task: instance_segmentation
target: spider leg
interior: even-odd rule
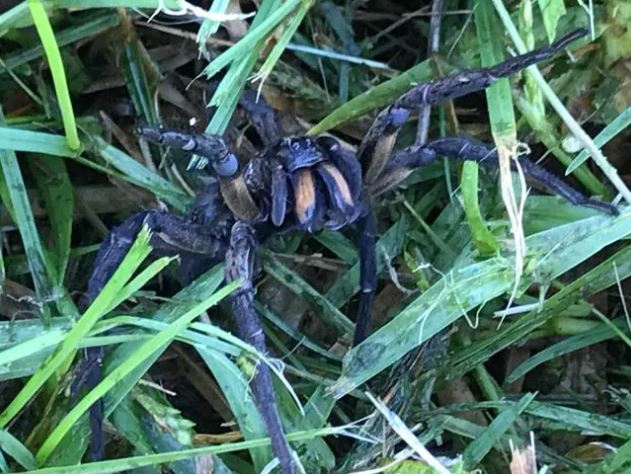
[[[376,251],[376,224],[374,215],[371,209],[367,209],[364,214],[360,216],[356,223],[359,234],[360,285],[360,292],[356,323],[353,341],[353,346],[359,344],[367,337],[372,314],[372,309],[377,280]]]
[[[150,242],[154,250],[162,254],[174,255],[184,251],[219,260],[226,249],[226,244],[211,233],[203,226],[196,224],[186,218],[160,211],[152,210],[134,214],[120,225],[111,230],[98,251],[93,272],[88,282],[87,294],[82,306],[86,307],[91,304],[122,262],[141,229],[146,225],[152,230]],[[104,347],[88,348],[84,354],[84,359],[80,362],[76,371],[77,375],[71,391],[76,396],[80,390],[92,390],[102,379],[102,361],[104,354]],[[102,427],[104,416],[103,400],[99,399],[90,409],[91,443],[89,458],[93,460],[103,459],[105,454]]]
[[[247,113],[253,125],[261,139],[266,146],[270,145],[278,141],[282,136],[282,128],[279,122],[276,111],[254,90],[245,90],[240,99],[239,104],[243,110]]]
[[[416,86],[405,93],[390,106],[379,113],[361,143],[358,152],[358,156],[364,169],[365,181],[370,184],[378,178],[384,168],[394,146],[398,132],[413,110],[424,104],[433,105],[443,101],[457,98],[487,88],[499,79],[512,75],[527,67],[547,59],[563,49],[570,43],[586,34],[586,30],[580,29],[567,35],[548,47],[540,48],[519,56],[511,58],[494,66],[458,73],[433,82],[424,83]]]
[[[226,204],[235,215],[245,220],[254,220],[259,217],[260,211],[248,189],[241,172],[239,160],[231,151],[222,136],[206,134],[190,134],[163,128],[158,129],[142,125],[138,130],[139,135],[152,142],[177,148],[192,154],[197,154],[207,159],[208,163],[203,168],[219,178],[221,193]]]
[[[271,210],[270,215],[272,222],[275,226],[280,227],[284,221],[286,216],[288,196],[289,196],[288,178],[284,169],[279,160],[273,159],[271,165]]]
[[[241,338],[262,353],[266,353],[267,349],[262,325],[256,313],[254,305],[254,264],[258,243],[254,229],[247,223],[239,221],[232,228],[229,248],[226,255],[226,280],[229,282],[241,279],[241,288],[231,295],[232,308],[238,332]],[[270,437],[273,451],[278,458],[283,474],[294,474],[296,469],[288,442],[284,434],[279,414],[277,408],[270,368],[266,365],[261,363],[256,366],[251,386],[257,408],[263,419]]]
[[[417,167],[428,165],[440,156],[463,161],[475,161],[482,165],[493,167],[497,167],[499,158],[496,150],[491,148],[484,144],[469,139],[465,137],[450,137],[431,141],[423,146],[412,146],[396,152],[391,157],[383,174],[383,181],[375,183],[375,192],[382,192],[398,182]],[[526,177],[576,205],[591,207],[610,214],[618,214],[618,210],[612,205],[595,200],[587,197],[548,171],[526,158],[521,156],[519,163]],[[517,166],[512,162],[511,166],[514,170]]]

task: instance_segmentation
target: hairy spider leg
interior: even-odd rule
[[[175,130],[143,126],[138,129],[138,134],[149,141],[166,146],[171,146],[193,154],[197,154],[207,159],[208,163],[204,168],[219,179],[220,187],[225,203],[236,216],[245,220],[256,220],[260,215],[260,211],[249,191],[242,175],[239,160],[235,154],[231,152],[222,136],[208,134],[186,133]]]
[[[375,217],[372,209],[368,208],[365,211],[356,222],[356,227],[359,234],[358,242],[359,246],[360,274],[360,292],[353,343],[354,346],[360,343],[367,337],[372,316],[372,308],[377,282],[376,249],[376,226]]]
[[[242,93],[239,103],[240,107],[246,112],[263,143],[266,147],[279,141],[284,134],[276,112],[256,91],[248,89]]]
[[[519,56],[514,57],[494,66],[471,71],[465,71],[431,82],[420,84],[410,89],[391,105],[380,112],[375,119],[358,148],[357,157],[363,168],[364,187],[368,189],[365,199],[366,205],[370,205],[369,200],[373,193],[381,192],[396,185],[408,174],[403,166],[396,167],[396,158],[400,152],[395,153],[393,165],[387,164],[393,155],[393,150],[399,131],[409,117],[412,111],[424,104],[433,105],[443,101],[457,98],[487,88],[499,79],[516,73],[529,66],[549,58],[577,39],[586,35],[588,31],[580,29],[570,33],[548,47],[540,48]],[[361,315],[358,315],[357,328],[365,333],[356,334],[353,341],[356,345],[365,337],[370,318],[373,296],[367,291],[362,291],[360,295]],[[374,250],[367,246],[361,258],[368,259],[370,263],[360,266],[360,282],[376,280],[376,276],[363,274],[362,270],[376,273]],[[539,167],[535,169],[527,165],[533,178],[543,177]],[[419,148],[419,157],[429,156],[429,148]],[[465,154],[458,154],[459,159],[468,159]],[[563,183],[559,180],[553,184]]]
[[[389,178],[390,174],[404,178],[416,168],[427,165],[433,162],[440,156],[462,161],[475,161],[482,165],[490,167],[497,167],[499,162],[497,151],[483,143],[464,137],[449,137],[433,140],[422,146],[413,146],[394,152],[383,174],[384,183],[376,183],[376,191],[383,192],[394,180]],[[613,205],[589,198],[563,181],[553,174],[525,157],[519,157],[519,163],[526,177],[557,195],[561,196],[572,204],[594,208],[606,213],[615,215],[619,212]],[[516,164],[511,159],[511,167],[516,170]]]
[[[203,226],[193,223],[187,218],[156,210],[133,214],[121,224],[111,230],[99,249],[88,285],[86,297],[81,306],[85,309],[92,303],[120,265],[141,229],[146,225],[152,232],[150,242],[154,250],[161,254],[177,255],[184,249],[188,252],[196,253],[221,260],[227,248],[226,242],[216,237]],[[104,347],[88,348],[84,353],[84,360],[78,364],[76,379],[72,387],[73,396],[77,396],[80,391],[93,389],[102,379]],[[103,400],[99,399],[90,409],[91,440],[89,458],[93,460],[103,459],[105,455],[103,429],[104,409]]]
[[[258,240],[252,226],[242,221],[237,221],[232,228],[229,248],[226,255],[226,281],[242,280],[240,288],[231,294],[232,311],[240,338],[254,347],[261,353],[266,354],[267,350],[263,328],[254,306],[254,266],[258,245]],[[296,473],[296,467],[289,444],[285,436],[278,411],[272,381],[270,368],[265,363],[260,363],[254,368],[255,372],[251,382],[251,387],[258,410],[264,421],[271,441],[273,452],[278,458],[282,474],[292,474]]]
[[[455,99],[474,92],[486,89],[499,79],[515,74],[527,67],[547,59],[566,47],[570,43],[587,34],[586,30],[580,29],[570,33],[548,47],[540,48],[512,58],[493,66],[470,71],[464,71],[435,81],[417,85],[405,93],[390,106],[379,113],[362,141],[358,150],[358,157],[364,169],[364,180],[368,186],[378,179],[393,149],[399,131],[408,118],[411,112],[423,104],[432,105],[448,100]]]

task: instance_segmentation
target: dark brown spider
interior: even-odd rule
[[[375,258],[376,227],[370,203],[373,197],[397,185],[417,167],[424,166],[442,156],[460,160],[472,160],[484,165],[497,166],[497,153],[487,146],[462,137],[442,138],[393,152],[398,132],[413,110],[424,104],[433,104],[485,89],[500,78],[508,76],[550,57],[587,32],[580,30],[566,36],[551,46],[512,58],[493,67],[464,72],[413,87],[377,116],[355,153],[342,147],[335,139],[327,137],[297,137],[283,138],[271,109],[263,103],[246,100],[241,101],[267,147],[243,166],[220,136],[190,134],[165,129],[141,128],[140,133],[145,139],[202,156],[207,160],[203,168],[213,179],[198,197],[192,210],[185,217],[155,209],[135,214],[113,230],[100,248],[88,289],[89,301],[93,300],[119,265],[140,229],[146,224],[152,231],[151,245],[162,254],[180,254],[184,280],[190,280],[213,264],[226,259],[226,281],[242,280],[241,288],[230,297],[239,336],[262,352],[267,351],[262,327],[254,308],[255,259],[259,245],[271,236],[294,229],[315,232],[325,228],[338,229],[351,225],[356,226],[359,235],[360,275],[361,288],[354,340],[356,345],[367,336],[377,276]],[[273,451],[279,460],[282,472],[287,474],[296,472],[296,463],[284,434],[276,405],[270,371],[266,365],[260,363],[251,382],[252,392],[271,439]],[[611,214],[618,212],[613,206],[586,197],[529,160],[522,158],[520,164],[526,176],[577,205],[589,206]],[[93,409],[94,455],[102,456],[103,441],[99,433],[102,414],[98,405]],[[99,364],[92,362],[87,384],[92,385],[100,378]],[[101,351],[93,350],[88,359],[100,361]]]

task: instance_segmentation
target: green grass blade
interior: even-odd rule
[[[582,144],[616,189],[628,203],[631,203],[631,192],[618,174],[616,169],[612,166],[591,138],[572,116],[555,93],[550,86],[545,80],[536,65],[533,65],[528,68],[537,84],[550,104],[555,110],[573,135]],[[518,52],[522,54],[526,52],[526,48],[520,37],[511,17],[504,4],[501,0],[491,0],[505,28],[515,45]]]
[[[10,202],[6,206],[13,209],[13,216],[21,236],[28,259],[28,264],[39,302],[42,304],[43,316],[47,320],[49,316],[47,303],[54,292],[52,283],[55,272],[49,265],[36,226],[22,174],[15,153],[12,151],[0,148],[0,167],[5,180]],[[0,121],[3,118],[0,111]]]
[[[538,0],[538,5],[542,15],[543,21],[547,36],[550,42],[553,42],[556,36],[557,24],[566,12],[565,6],[563,0]]]
[[[598,147],[602,147],[631,124],[631,106],[619,114],[615,119],[608,123],[598,135],[594,139],[594,144]],[[567,167],[566,176],[574,172],[591,156],[587,150],[583,150],[579,154]]]
[[[267,434],[264,424],[253,400],[248,386],[248,382],[242,370],[231,360],[223,354],[205,347],[199,347],[198,352],[217,381],[225,398],[230,406],[231,411],[235,418],[246,440],[261,438]],[[256,472],[260,472],[273,458],[270,448],[257,448],[250,451]]]
[[[302,0],[288,0],[279,7],[269,14],[264,17],[260,23],[253,25],[246,35],[236,44],[216,58],[204,69],[204,73],[209,79],[213,77],[220,71],[234,61],[240,61],[244,56],[247,57],[253,49],[257,49],[260,42],[267,38],[276,27],[292,13]]]
[[[270,444],[269,438],[260,438],[258,439],[232,443],[228,443],[149,455],[145,455],[91,463],[85,463],[78,465],[65,465],[32,470],[28,474],[106,474],[123,472],[132,469],[138,469],[142,467],[168,463],[183,459],[187,459],[210,454],[220,454],[241,451],[266,446]],[[328,427],[292,433],[287,435],[288,440],[292,442],[308,440],[321,437],[344,435],[345,431],[341,428]]]
[[[39,194],[46,208],[54,238],[53,251],[51,255],[55,263],[55,280],[57,285],[62,285],[70,254],[73,217],[73,211],[74,199],[72,187],[65,163],[62,159],[52,159],[38,156],[34,156],[29,159],[29,164],[36,181]]]
[[[406,234],[410,227],[408,220],[404,217],[402,217],[381,236],[377,242],[377,271],[381,272],[386,265],[386,261],[399,254],[404,245]],[[339,308],[349,301],[360,290],[359,281],[359,274],[360,266],[357,262],[342,276],[333,284],[325,294],[325,298],[332,303],[335,307]]]
[[[537,394],[526,394],[517,402],[509,407],[505,407],[496,417],[487,428],[480,433],[467,447],[463,453],[463,459],[465,464],[465,468],[474,469],[493,448],[497,444],[502,441],[502,438],[528,406],[535,398]]]
[[[0,15],[0,37],[4,36],[8,31],[14,28],[18,28],[27,26],[32,23],[32,21],[26,1],[22,1]]]
[[[61,31],[55,35],[56,41],[59,47],[63,47],[83,39],[94,36],[118,25],[120,20],[116,13],[106,13],[99,15],[93,15],[90,19],[79,25],[75,25]],[[8,55],[4,59],[6,68],[10,69],[14,69],[42,56],[44,52],[42,45],[37,45]],[[0,68],[0,74],[4,69]],[[27,1],[22,3],[26,5]]]
[[[485,223],[481,213],[478,196],[479,177],[479,165],[474,162],[466,162],[462,164],[461,189],[463,200],[463,205],[468,223],[471,229],[474,244],[478,249],[482,256],[488,256],[495,255],[499,249],[499,243],[496,238],[490,231]]]
[[[209,105],[218,107],[206,128],[206,133],[217,134],[223,134],[227,128],[238,103],[239,98],[258,59],[265,37],[274,32],[272,28],[261,36],[259,30],[280,6],[279,0],[264,0],[261,4],[255,17],[246,35],[234,46],[230,48],[219,57],[230,53],[238,46],[244,44],[248,47],[239,55],[230,60],[231,64],[229,69],[215,91]],[[217,58],[206,67],[210,67],[220,58]]]
[[[280,38],[278,38],[273,48],[270,52],[261,68],[257,74],[257,80],[264,81],[270,75],[274,67],[280,58],[291,39],[303,20],[305,16],[313,5],[314,0],[302,0],[296,11],[292,14],[284,28]]]
[[[6,426],[24,407],[44,384],[68,359],[76,350],[81,339],[85,336],[104,313],[103,309],[109,306],[110,302],[116,297],[132,274],[149,254],[151,249],[148,243],[149,239],[149,232],[145,229],[140,233],[123,261],[102,291],[75,325],[55,351],[40,368],[29,380],[0,415],[0,428]]]
[[[606,325],[603,324],[584,333],[575,335],[555,344],[549,346],[534,355],[516,367],[506,378],[506,383],[511,383],[519,379],[527,374],[540,365],[552,360],[582,349],[616,337],[616,332]],[[623,330],[626,326],[626,322],[622,320],[618,320],[613,323],[619,328]]]
[[[78,135],[74,113],[70,96],[61,54],[44,6],[41,0],[28,0],[29,8],[48,61],[54,85],[61,114],[68,145],[71,150],[78,150],[81,145]]]
[[[209,296],[168,326],[165,330],[161,331],[149,340],[141,344],[139,348],[129,356],[125,362],[105,376],[101,382],[78,402],[42,444],[36,455],[37,462],[41,464],[47,459],[69,430],[93,404],[110,390],[121,380],[130,374],[148,358],[157,352],[162,352],[177,334],[186,328],[199,314],[220,301],[238,286],[240,282],[235,282],[226,286],[217,292]]]
[[[150,69],[152,65],[138,38],[133,36],[126,45],[121,60],[126,84],[135,109],[143,121],[148,125],[159,126],[159,118],[156,109],[154,97],[157,89],[157,81],[159,73],[158,68],[154,67],[152,78],[149,77]]]
[[[467,347],[453,355],[451,359],[453,365],[450,369],[450,377],[456,377],[467,372],[477,365],[487,360],[497,352],[527,338],[529,334],[583,296],[600,291],[616,283],[613,265],[617,265],[620,277],[625,278],[631,274],[631,247],[628,246],[600,264],[545,301],[542,308],[538,308],[519,320],[505,326],[501,331]],[[583,260],[587,258],[585,254],[573,256],[563,255],[562,251],[556,261],[561,264],[568,264],[568,259]],[[567,266],[548,273],[553,278],[567,271]],[[580,243],[575,243],[569,247],[575,252],[583,248]],[[615,235],[625,231],[624,227],[617,229],[612,227],[610,231]],[[540,234],[560,236],[554,229]],[[597,233],[590,231],[591,238],[595,239],[599,237]],[[589,248],[594,242],[587,242],[584,248]],[[592,252],[597,252],[601,244],[596,244],[597,246]]]
[[[8,431],[0,429],[0,450],[10,456],[25,469],[30,470],[36,468],[35,458],[28,448],[12,435]]]
[[[97,137],[95,141],[97,147],[97,151],[102,158],[122,173],[128,181],[149,190],[161,199],[168,203],[176,209],[182,211],[188,208],[191,200],[185,193],[163,178],[150,170],[122,151],[108,144],[102,139]]]
[[[209,19],[204,19],[204,20],[198,31],[196,40],[202,53],[207,53],[207,40],[216,33],[221,25],[220,21],[213,21]],[[221,14],[225,13],[231,0],[214,0],[208,11],[213,13],[217,13]]]
[[[512,286],[515,276],[513,259],[503,258],[494,258],[481,262],[472,263],[463,261],[460,266],[453,269],[411,303],[392,320],[373,334],[362,343],[349,351],[345,358],[342,376],[331,389],[335,397],[341,397],[398,360],[410,351],[480,304],[506,293]],[[534,260],[528,267],[536,268],[523,276],[522,289],[536,281],[537,275],[546,275],[550,278],[555,278],[577,265],[606,246],[623,238],[631,232],[631,219],[623,215],[616,218],[600,216],[562,226],[528,237],[527,246]]]
[[[7,366],[14,362],[36,355],[50,348],[55,346],[62,340],[65,335],[65,331],[59,329],[47,330],[42,334],[37,335],[32,338],[16,344],[11,347],[0,352],[0,366]]]
[[[295,272],[288,268],[271,255],[267,253],[264,260],[264,268],[267,273],[299,295],[312,305],[319,310],[320,317],[329,324],[333,326],[340,334],[353,333],[354,325],[339,309]]]
[[[39,153],[63,157],[76,157],[78,153],[70,149],[64,137],[57,135],[4,126],[0,126],[0,149],[16,151]]]
[[[307,132],[308,135],[317,135],[364,115],[374,110],[385,107],[415,84],[428,81],[434,78],[434,71],[430,61],[426,60],[395,77],[376,86],[350,100],[331,112]]]

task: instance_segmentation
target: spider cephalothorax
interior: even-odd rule
[[[114,271],[143,225],[147,225],[154,231],[151,243],[161,253],[182,255],[183,280],[189,280],[212,264],[225,259],[227,281],[242,280],[242,288],[231,296],[233,311],[239,336],[262,352],[267,351],[261,324],[254,309],[254,260],[258,246],[270,236],[293,229],[315,232],[322,229],[339,229],[353,225],[357,231],[360,262],[360,289],[354,343],[362,342],[368,332],[373,296],[377,281],[375,254],[376,226],[371,207],[373,197],[397,185],[413,170],[431,163],[441,156],[459,160],[472,160],[487,166],[497,166],[498,156],[492,148],[463,137],[440,138],[395,151],[394,147],[399,131],[413,110],[424,104],[432,104],[484,89],[501,77],[505,77],[551,56],[585,33],[581,30],[568,35],[550,47],[539,49],[489,68],[464,72],[433,82],[416,85],[378,115],[355,152],[344,147],[332,137],[297,137],[283,138],[271,108],[262,102],[243,101],[242,106],[251,116],[265,149],[247,160],[239,160],[222,137],[146,127],[139,132],[146,139],[204,157],[203,168],[212,178],[189,214],[183,217],[162,211],[148,211],[136,214],[113,230],[100,249],[89,284],[88,295],[92,300]],[[269,368],[261,364],[257,369],[251,383],[252,392],[270,435],[273,451],[278,456],[283,474],[295,473],[296,464],[284,434],[276,406]],[[575,204],[590,206],[609,213],[617,213],[613,206],[588,198],[545,170],[526,159],[519,159],[526,176]],[[97,427],[100,414],[97,406],[93,413]]]

